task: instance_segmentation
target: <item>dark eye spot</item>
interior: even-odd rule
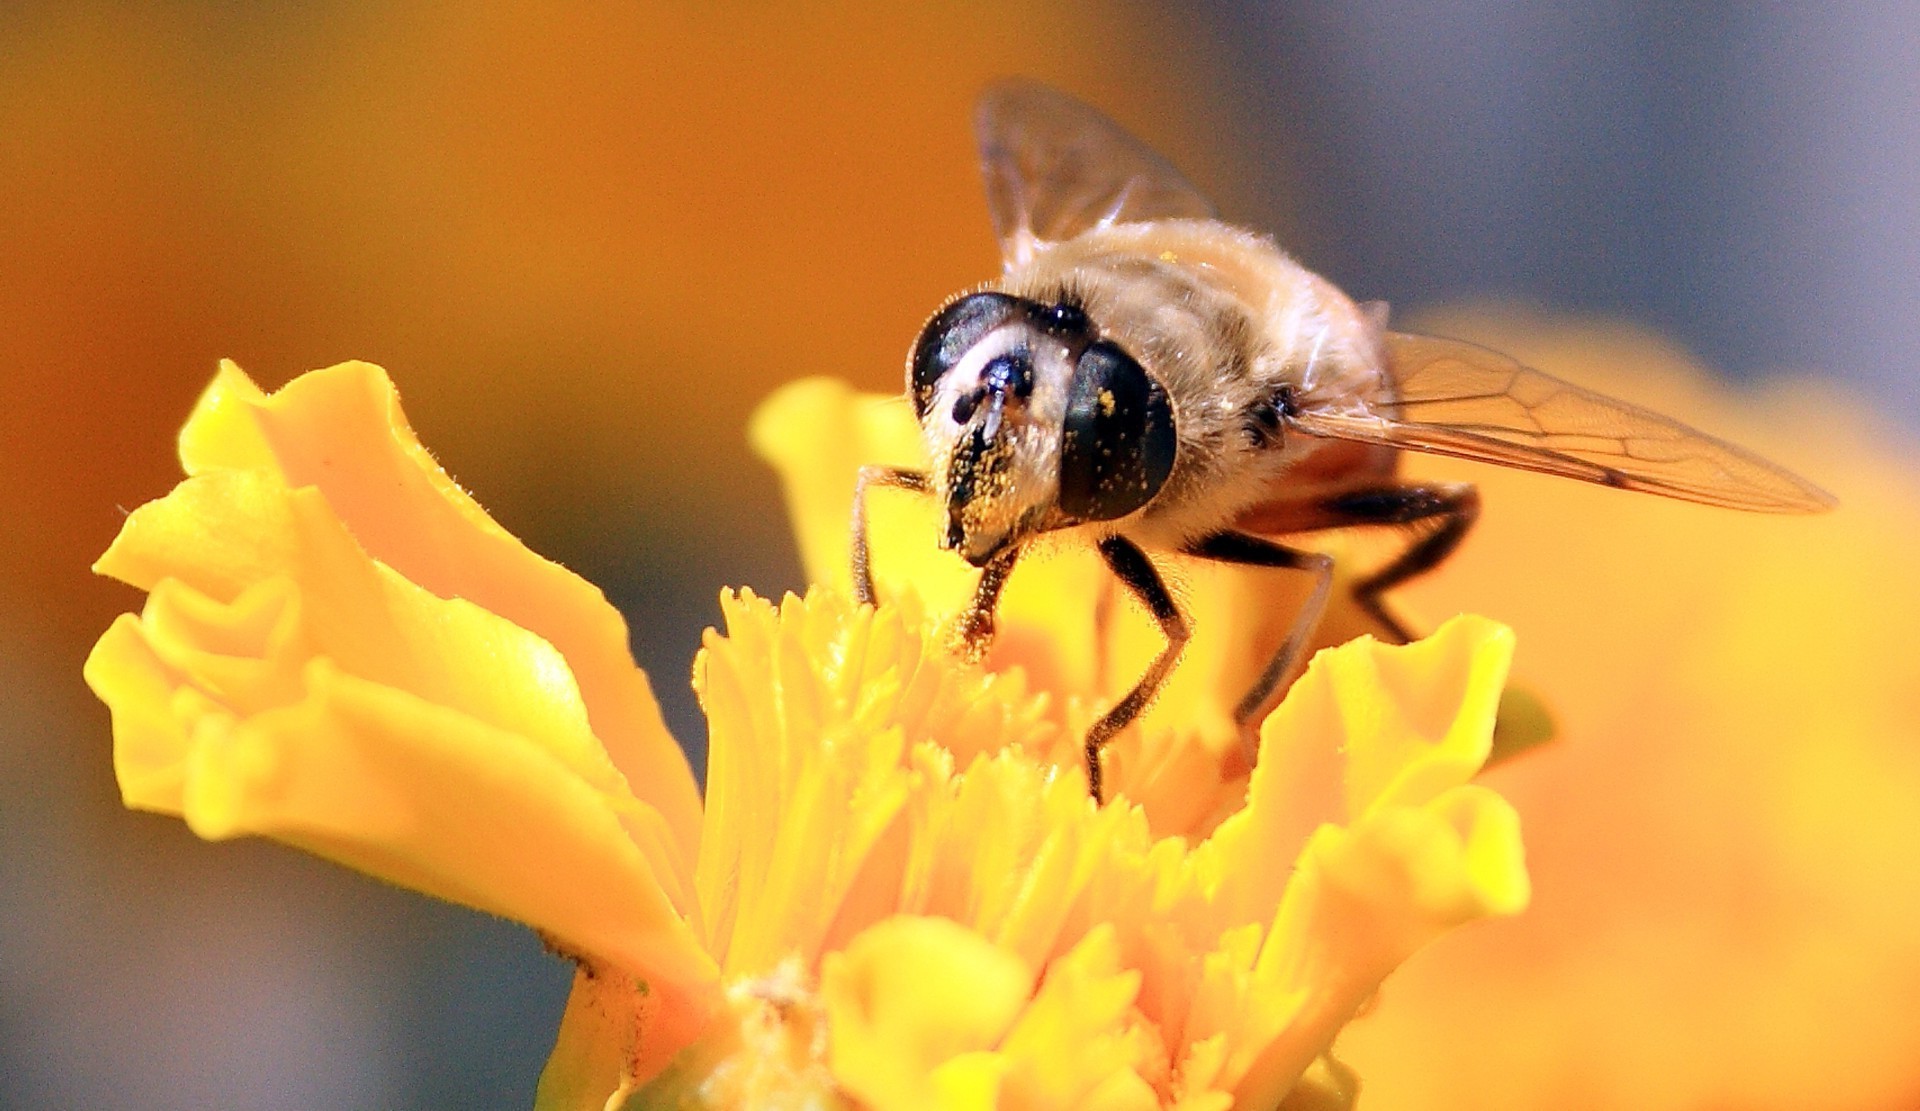
[[[976,391],[962,396],[955,401],[952,410],[952,420],[958,424],[964,424],[969,421],[976,410],[982,396],[981,392]]]
[[[1039,317],[1039,323],[1043,330],[1055,336],[1077,336],[1090,334],[1092,328],[1090,320],[1082,309],[1066,301],[1062,301],[1042,310]]]

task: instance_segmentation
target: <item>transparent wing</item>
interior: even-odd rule
[[[1058,90],[1027,80],[1013,79],[990,86],[977,103],[975,123],[988,202],[1004,260],[1010,266],[1029,260],[1037,243],[1065,240],[1096,226],[1173,217],[1212,217],[1214,208],[1171,164],[1096,110]]]
[[[1308,406],[1288,421],[1308,434],[1468,458],[1708,504],[1762,512],[1809,513],[1832,508],[1832,495],[1762,458],[1648,410],[1566,383],[1490,350],[1459,341],[1389,332],[1385,337],[1390,373],[1398,395],[1393,400],[1344,410]]]

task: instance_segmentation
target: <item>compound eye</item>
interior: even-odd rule
[[[917,417],[924,419],[940,380],[977,344],[991,332],[1012,319],[1023,310],[1017,299],[1001,293],[981,292],[962,297],[945,306],[928,321],[915,344],[909,360],[910,392]]]
[[[1063,429],[1059,507],[1075,520],[1096,521],[1120,518],[1146,504],[1158,491],[1172,470],[1177,444],[1173,414],[1165,389],[1120,347],[1103,340],[1086,348],[1071,379]]]

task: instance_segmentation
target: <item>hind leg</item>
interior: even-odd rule
[[[1384,603],[1383,593],[1436,567],[1457,549],[1479,516],[1480,500],[1476,488],[1463,484],[1391,487],[1355,492],[1331,500],[1327,508],[1344,516],[1348,525],[1403,525],[1415,527],[1414,539],[1391,562],[1357,582],[1352,590],[1356,602],[1403,644],[1414,637]]]

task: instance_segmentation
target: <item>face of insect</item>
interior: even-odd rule
[[[996,292],[978,292],[952,301],[927,323],[911,355],[909,388],[933,462],[932,483],[948,514],[941,542],[978,566],[1037,533],[1086,522],[1114,520],[1145,506],[1172,470],[1176,441],[1172,411],[1165,390],[1121,347],[1102,338],[1084,312],[1068,300],[1049,305]]]

